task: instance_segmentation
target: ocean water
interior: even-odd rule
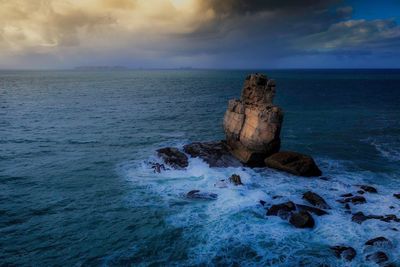
[[[285,112],[282,136],[282,149],[312,154],[328,180],[301,178],[268,169],[226,168],[210,168],[199,159],[191,159],[187,170],[154,173],[147,162],[158,160],[154,150],[166,146],[180,147],[189,142],[223,139],[222,118],[229,99],[239,97],[243,80],[250,71],[86,71],[0,71],[0,265],[9,266],[321,266],[375,266],[364,258],[372,250],[364,246],[365,241],[383,235],[392,241],[394,247],[382,247],[392,261],[400,265],[400,230],[400,223],[369,220],[360,225],[353,222],[337,200],[340,194],[358,191],[358,184],[374,185],[379,194],[365,194],[367,204],[352,206],[352,212],[362,211],[367,214],[395,214],[400,217],[400,201],[391,195],[400,191],[400,70],[258,70],[277,80],[276,102]],[[261,199],[270,204],[290,200],[304,204],[301,195],[309,189],[323,196],[332,207],[329,216],[315,217],[316,227],[312,230],[296,229],[278,217],[265,217],[265,209],[258,203]],[[333,245],[351,245],[357,250],[357,256],[351,263],[334,258],[328,247]],[[191,201],[182,196],[193,188],[219,194],[216,201]],[[219,188],[213,185],[234,173],[241,174],[244,186]]]

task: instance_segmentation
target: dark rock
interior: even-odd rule
[[[389,260],[388,256],[383,252],[381,251],[377,251],[379,252],[375,252],[366,256],[366,260],[375,262],[376,264],[380,264],[385,262]]]
[[[159,149],[157,150],[158,156],[162,158],[166,164],[167,164],[176,169],[183,169],[187,167],[188,165],[188,160],[187,156],[176,148],[171,147],[167,147],[165,148]]]
[[[371,193],[377,193],[377,189],[371,186],[367,185],[361,185],[360,188],[365,191]]]
[[[267,201],[261,200],[258,202],[263,206],[265,206],[266,202]]]
[[[296,207],[294,203],[290,201],[285,203],[280,204],[272,205],[268,210],[266,214],[268,216],[278,216],[278,213],[283,211],[284,212],[288,212],[295,211],[296,209]]]
[[[234,99],[230,100],[224,118],[224,129],[228,145],[232,148],[233,155],[246,165],[253,166],[264,166],[264,159],[270,155],[279,151],[280,147],[280,131],[283,119],[283,111],[277,106],[273,105],[273,101],[276,85],[264,75],[260,74],[250,74],[244,83],[240,100]]]
[[[297,228],[313,228],[315,224],[314,220],[310,213],[309,213],[306,211],[300,211],[298,212],[293,212],[290,217],[289,219],[289,223],[290,223]]]
[[[317,207],[324,209],[330,209],[330,207],[322,197],[315,193],[310,191],[306,191],[308,192],[304,193],[302,198],[306,200],[311,204]]]
[[[334,246],[330,248],[334,253],[337,258],[342,258],[348,261],[350,261],[354,259],[357,253],[356,252],[354,248],[345,246]]]
[[[400,219],[394,214],[391,214],[382,216],[380,217],[382,218],[378,218],[382,221],[387,222],[395,221],[396,222],[400,222]]]
[[[185,145],[183,149],[188,154],[192,157],[198,157],[205,161],[211,167],[239,167],[243,165],[236,159],[231,153],[229,148],[224,141],[218,141],[216,142],[197,142]]]
[[[360,224],[366,220],[373,219],[381,220],[387,222],[389,222],[393,220],[397,221],[398,220],[396,216],[395,219],[393,216],[389,215],[384,216],[378,215],[366,215],[362,212],[358,212],[354,214],[353,213],[352,220],[353,221]]]
[[[362,190],[358,190],[357,193],[362,195],[366,192]]]
[[[203,192],[202,192],[199,190],[192,190],[186,194],[186,197],[190,199],[197,199],[210,200],[214,200],[218,198],[218,195],[213,193]]]
[[[338,201],[344,203],[348,203],[350,202],[354,204],[361,204],[366,203],[366,199],[364,197],[360,196],[356,196],[352,197],[346,198],[344,200]]]
[[[312,157],[302,154],[295,152],[285,151],[287,152],[280,152],[276,153],[269,157],[265,159],[265,163],[268,167],[287,172],[295,175],[307,177],[320,176],[322,173],[316,164]]]
[[[380,236],[382,237],[377,237],[367,241],[365,244],[365,245],[369,246],[382,245],[386,245],[390,246],[392,245],[391,240],[390,242],[387,238]]]
[[[345,205],[345,209],[350,210],[351,209],[349,204],[347,202]]]
[[[395,207],[393,206],[389,206],[390,209],[395,209]]]
[[[237,186],[238,185],[243,185],[242,180],[241,182],[241,177],[238,175],[237,174],[233,174],[229,179],[230,182]]]
[[[400,193],[397,193],[393,194],[394,197],[398,199],[400,199]]]
[[[351,193],[347,193],[345,194],[340,195],[340,197],[346,198],[351,197],[354,195]]]
[[[325,176],[321,176],[321,177],[318,178],[325,181],[329,181],[331,179]]]
[[[318,216],[320,216],[328,214],[327,212],[323,210],[318,208],[312,207],[306,205],[296,204],[296,206],[299,211],[304,211],[302,210],[310,212]]]
[[[271,198],[273,199],[282,198],[284,196],[276,195]]]

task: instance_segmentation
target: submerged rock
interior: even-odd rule
[[[371,186],[367,185],[361,185],[360,188],[366,192],[373,193],[377,193],[377,189]]]
[[[310,213],[309,213],[306,211],[302,210],[302,211],[292,213],[289,219],[289,223],[290,223],[297,228],[313,228],[315,224],[314,220]]]
[[[353,213],[352,220],[353,221],[360,224],[365,221],[370,219],[374,219],[379,220],[386,222],[392,222],[392,221],[396,222],[400,222],[400,218],[393,214],[385,215],[366,215],[362,212],[358,212],[354,214]]]
[[[191,190],[193,191],[189,191],[186,195],[187,198],[192,199],[197,199],[210,200],[214,200],[218,198],[218,195],[214,193],[204,192],[199,191],[201,190]]]
[[[342,258],[348,261],[350,261],[354,259],[357,253],[356,252],[354,248],[345,246],[334,246],[330,248],[334,253],[337,258]]]
[[[387,238],[380,236],[382,237],[377,237],[367,241],[365,244],[365,245],[369,246],[382,245],[391,246],[392,244]]]
[[[155,163],[151,163],[151,167],[155,173],[161,173],[161,171],[165,171],[166,169],[164,165],[165,164]]]
[[[232,148],[232,152],[234,156],[247,165],[252,166],[264,166],[264,159],[270,155],[279,151],[280,147],[280,132],[283,119],[283,111],[277,106],[273,105],[273,101],[276,86],[274,81],[261,74],[251,74],[245,80],[240,100],[230,100],[224,118],[224,129],[228,145]]]
[[[237,159],[230,153],[230,149],[224,141],[217,141],[213,142],[196,142],[188,144],[183,147],[184,151],[192,157],[198,157],[205,161],[211,167],[238,167],[242,166],[241,162]]]
[[[243,185],[242,180],[241,182],[241,177],[239,175],[235,174],[234,174],[230,176],[229,181],[235,185],[237,186],[238,185]]]
[[[276,153],[269,157],[265,159],[265,163],[268,167],[287,172],[295,175],[307,177],[320,176],[322,173],[316,164],[312,157],[302,154],[295,152],[286,151],[284,152],[280,152]]]
[[[180,151],[176,148],[170,147],[165,147],[167,148],[158,149],[157,152],[159,157],[163,159],[165,163],[172,167],[176,169],[183,169],[187,167],[188,165],[188,158],[184,153]]]
[[[352,196],[354,197],[343,198],[345,199],[337,200],[337,201],[341,203],[348,203],[350,202],[354,204],[362,204],[366,203],[366,199],[362,196]]]
[[[400,193],[395,194],[397,193],[393,194],[394,197],[398,199],[400,199]]]
[[[375,252],[366,256],[366,260],[368,261],[372,261],[376,263],[376,264],[380,264],[388,261],[389,259],[385,252],[380,251],[376,251],[378,252]]]
[[[330,207],[322,197],[315,193],[310,191],[306,191],[308,192],[304,193],[302,198],[306,200],[311,204],[317,207],[324,209],[330,209]]]

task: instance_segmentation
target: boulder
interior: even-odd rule
[[[265,163],[268,167],[287,172],[295,175],[307,177],[320,176],[322,173],[316,164],[312,157],[302,154],[295,152],[286,151],[284,152],[280,152],[276,153],[269,157],[265,159]]]
[[[400,193],[397,193],[393,194],[394,197],[398,199],[400,199]]]
[[[290,223],[297,228],[313,228],[315,224],[314,220],[310,213],[307,213],[309,212],[302,210],[304,211],[294,212],[292,213],[289,219],[289,223]]]
[[[157,152],[159,157],[163,159],[166,164],[176,169],[183,169],[187,167],[188,165],[188,158],[184,153],[180,151],[176,148],[170,147],[165,147],[167,148],[158,149]]]
[[[201,190],[190,190],[186,195],[187,198],[192,199],[212,200],[214,200],[218,198],[218,195],[214,193],[204,192],[199,191]]]
[[[230,153],[230,149],[224,141],[218,141],[214,142],[196,142],[188,144],[183,147],[184,151],[192,157],[198,157],[208,163],[210,167],[238,167],[242,166],[241,162],[237,159]]]
[[[369,261],[375,262],[376,264],[380,264],[388,261],[389,259],[385,252],[380,251],[376,251],[378,252],[375,252],[366,256],[366,260]]]
[[[238,185],[243,185],[242,180],[241,182],[241,177],[239,175],[235,174],[234,174],[230,176],[229,181],[235,185],[237,186]]]
[[[337,258],[342,258],[348,261],[350,261],[354,259],[357,253],[356,252],[354,248],[345,246],[334,246],[330,248],[334,253]]]
[[[244,83],[240,100],[234,99],[230,100],[224,118],[224,129],[226,137],[226,141],[232,150],[232,154],[242,162],[249,166],[264,166],[264,159],[270,155],[279,151],[280,147],[280,134],[283,117],[283,111],[277,106],[273,105],[273,101],[276,85],[274,81],[269,79],[264,75],[255,73],[248,76]]]
[[[361,185],[360,188],[366,192],[373,193],[377,193],[377,189],[371,186],[367,185]]]
[[[315,193],[310,191],[307,191],[307,192],[303,194],[303,199],[307,200],[309,203],[317,207],[324,209],[330,209],[330,207],[322,197]]]
[[[277,216],[280,214],[278,213],[295,211],[296,207],[294,203],[290,201],[289,202],[273,205],[269,208],[266,214],[268,216]]]

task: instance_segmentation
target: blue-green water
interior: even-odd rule
[[[353,212],[362,211],[368,214],[400,214],[400,202],[391,195],[400,192],[400,70],[366,70],[282,71],[262,71],[277,81],[276,103],[285,110],[282,138],[283,148],[312,154],[329,180],[298,178],[271,170],[229,169],[211,169],[198,159],[192,159],[187,171],[169,171],[156,175],[145,162],[156,159],[154,150],[167,145],[181,146],[192,141],[217,140],[223,138],[222,119],[229,99],[239,97],[244,77],[251,71],[127,71],[105,72],[51,71],[0,71],[0,265],[37,266],[206,266],[211,265],[272,266],[317,266],[324,263],[333,266],[343,266],[344,262],[335,258],[328,249],[330,245],[347,244],[355,247],[358,253],[351,266],[368,265],[364,260],[367,253],[363,245],[366,240],[382,235],[392,240],[394,248],[386,250],[391,260],[400,264],[400,233],[391,228],[400,228],[400,224],[371,220],[359,225],[351,221],[351,217],[336,200],[340,194],[357,191],[356,184],[367,183],[378,187],[379,195],[366,194],[368,203],[352,207]],[[301,193],[311,189],[322,195],[333,208],[330,215],[316,218],[316,227],[312,230],[295,229],[278,217],[266,217],[264,209],[257,203],[261,198],[272,204],[288,200],[302,202]],[[182,197],[185,192],[198,188],[219,194],[218,200],[207,202],[189,201]],[[231,173],[239,173],[246,185],[242,187],[215,188],[214,183],[220,179],[226,179]],[[274,195],[282,195],[282,199],[272,200]]]

